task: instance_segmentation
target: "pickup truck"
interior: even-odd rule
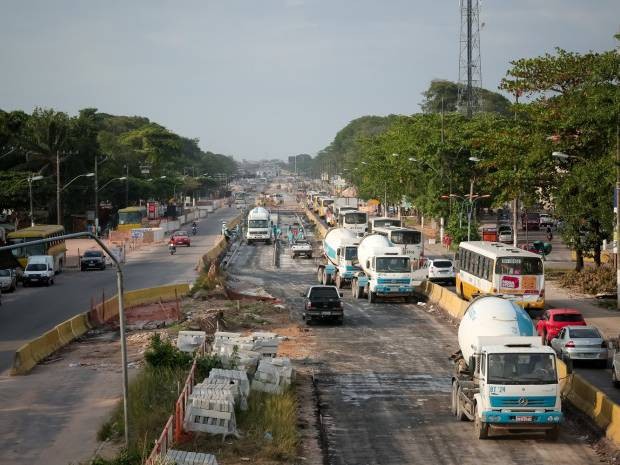
[[[311,286],[307,291],[302,294],[304,298],[304,304],[302,316],[308,326],[315,320],[324,319],[334,320],[338,325],[342,325],[344,313],[343,308],[343,304],[341,299],[342,295],[335,286],[316,285],[318,286]]]
[[[291,256],[294,260],[298,255],[304,255],[309,258],[312,258],[313,253],[313,249],[311,243],[306,240],[298,240],[291,243]]]

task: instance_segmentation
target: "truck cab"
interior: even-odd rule
[[[487,439],[490,429],[506,432],[519,430],[544,431],[548,439],[557,439],[562,418],[560,389],[555,354],[550,347],[542,346],[538,337],[477,337],[477,352],[467,363],[467,374],[461,377],[456,384],[460,387],[455,391],[453,382],[453,399],[457,398],[460,402],[453,402],[453,412],[462,419],[474,420],[476,436],[481,439]]]

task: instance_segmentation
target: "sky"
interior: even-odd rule
[[[420,111],[421,94],[434,78],[458,80],[460,10],[458,0],[90,0],[0,0],[0,108],[7,111],[20,109],[29,112],[36,107],[49,107],[75,115],[81,108],[94,107],[105,113],[144,116],[183,136],[200,139],[201,149],[248,159],[281,158],[300,153],[315,154],[330,143],[337,132],[351,120],[364,115],[411,114]],[[620,0],[485,0],[480,3],[482,78],[484,88],[495,90],[513,60],[553,52],[555,46],[578,52],[609,50],[617,44],[612,35],[620,31]]]

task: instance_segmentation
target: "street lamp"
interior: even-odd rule
[[[43,179],[43,176],[39,175],[35,176],[28,176],[27,180],[29,187],[29,193],[30,211],[31,227],[35,226],[33,212],[33,203],[32,186],[32,182],[35,181]]]

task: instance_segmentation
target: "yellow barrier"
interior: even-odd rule
[[[613,441],[616,445],[620,445],[620,406],[612,401],[601,391],[577,374],[568,375],[566,365],[558,359],[558,373],[562,394],[573,405],[593,420],[597,426],[604,430],[607,438]],[[425,281],[418,288],[418,292],[428,297],[429,301],[439,306],[450,315],[458,320],[462,318],[469,303],[461,299],[454,293],[429,281]]]
[[[72,341],[75,337],[72,331],[71,325],[71,321],[68,320],[56,326],[55,329],[57,333],[60,344],[65,345]]]
[[[83,313],[75,316],[69,320],[71,328],[73,334],[76,338],[81,336],[87,332],[90,328],[88,320],[87,314]]]
[[[306,215],[316,226],[316,230],[318,233],[319,238],[324,238],[328,231],[328,228],[327,228],[323,225],[318,217],[312,212],[308,209],[306,207],[305,211]]]
[[[32,340],[30,343],[26,343],[17,350],[15,354],[13,363],[13,367],[11,371],[11,375],[25,374],[31,370],[37,363],[37,359],[33,356],[32,351]]]

